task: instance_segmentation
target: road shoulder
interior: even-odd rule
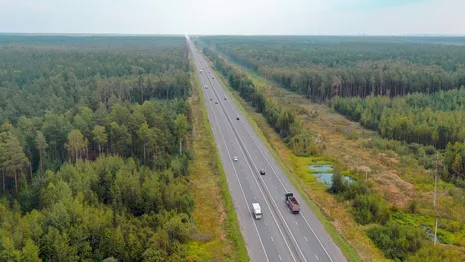
[[[193,215],[200,232],[193,238],[197,238],[191,243],[189,253],[205,261],[248,261],[248,257],[244,240],[240,232],[239,225],[228,188],[225,174],[215,145],[213,136],[207,116],[203,95],[200,89],[198,77],[195,72],[195,65],[191,63],[191,84],[193,87],[193,94],[190,100],[192,111],[193,130],[191,136],[193,160],[190,166],[191,182],[191,186],[196,205]]]

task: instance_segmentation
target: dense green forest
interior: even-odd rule
[[[184,37],[78,37],[0,36],[0,171],[1,175],[0,212],[0,261],[161,261],[183,261],[195,259],[189,256],[187,243],[196,229],[191,216],[194,204],[188,189],[188,161],[190,157],[188,134],[190,130],[190,109],[187,98],[190,94],[188,51]]]
[[[153,98],[168,99],[188,96],[189,77],[186,72],[189,65],[187,59],[187,47],[180,42],[182,38],[167,37],[166,39],[144,38],[136,39],[92,37],[82,39],[78,37],[55,37],[51,39],[42,37],[34,37],[30,39],[23,37],[18,40],[13,37],[9,43],[3,38],[0,53],[0,122],[9,121],[15,124],[20,116],[30,117],[39,116],[44,116],[47,111],[55,113],[63,113],[71,108],[84,105],[96,111],[100,103],[107,104],[112,98],[131,102],[142,102]]]
[[[336,96],[342,97],[378,95],[395,96],[418,92],[432,93],[441,90],[448,90],[465,85],[465,47],[461,46],[427,43],[430,39],[426,38],[425,42],[392,38],[384,38],[324,37],[200,37],[201,42],[226,55],[233,60],[277,82],[285,88],[304,95],[313,100],[323,101]],[[464,41],[461,37],[457,41]]]

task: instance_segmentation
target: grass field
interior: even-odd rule
[[[192,191],[196,205],[193,214],[195,221],[200,232],[195,236],[196,240],[191,242],[189,252],[205,261],[248,261],[248,256],[244,241],[240,232],[239,225],[234,210],[231,197],[228,189],[226,179],[214,141],[203,100],[199,82],[195,70],[191,74],[191,83],[193,86],[193,94],[190,100],[193,118],[193,130],[191,139],[191,143],[193,154],[193,160],[190,168]]]

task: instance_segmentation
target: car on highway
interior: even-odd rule
[[[236,163],[238,160],[237,156],[234,156],[233,159]]]
[[[260,169],[259,171],[260,175],[265,175],[265,169]]]
[[[215,79],[213,76],[212,79]]]
[[[258,220],[262,218],[262,215],[261,208],[259,204],[260,203],[252,203],[252,212],[254,216],[255,219]]]
[[[238,115],[236,118],[238,121],[240,119]]]
[[[215,104],[218,104],[217,100],[216,102],[215,100]]]
[[[225,100],[227,100],[226,96],[224,99]]]
[[[210,101],[212,101],[212,98],[210,98]]]
[[[209,86],[205,85],[205,89],[209,88],[207,87]]]

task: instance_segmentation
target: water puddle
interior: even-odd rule
[[[308,168],[312,171],[314,171],[310,174],[316,177],[318,181],[324,183],[326,186],[331,187],[332,185],[332,178],[334,174],[332,173],[333,167],[330,165],[308,165]],[[344,180],[350,183],[354,182],[353,181],[350,177],[344,176]]]

